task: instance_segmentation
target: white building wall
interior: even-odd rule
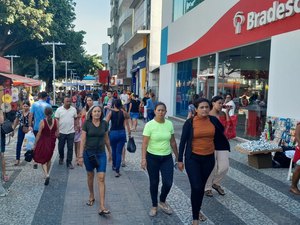
[[[169,26],[168,54],[172,54],[176,52],[180,51],[188,47],[195,42],[207,32],[226,12],[236,4],[240,0],[229,0],[223,1],[220,5],[220,0],[211,0],[203,2],[197,6],[195,8],[178,19],[171,24]],[[165,14],[162,19],[169,19]],[[170,10],[172,16],[172,7]],[[162,22],[165,24],[165,21]],[[166,12],[169,13],[169,11]]]
[[[173,116],[175,113],[175,82],[176,78],[175,74],[175,64],[164,64],[166,65],[161,65],[160,70],[159,89],[159,93],[158,100],[165,103],[167,107],[167,116]]]
[[[150,18],[151,22],[150,35],[150,39],[149,60],[149,71],[151,71],[156,68],[160,65],[160,53],[161,43],[160,45],[161,39],[161,21],[162,5],[161,1],[151,1],[151,13]]]
[[[267,112],[268,116],[273,116],[277,117],[290,118],[300,120],[300,109],[299,98],[300,94],[299,90],[300,78],[300,65],[299,61],[300,57],[300,46],[299,42],[300,38],[300,30],[290,32],[272,37],[271,42],[270,72],[269,79],[268,107]]]
[[[162,16],[162,28],[164,28],[170,24],[171,22],[172,24],[173,12],[173,0],[161,0],[162,2],[163,13]]]

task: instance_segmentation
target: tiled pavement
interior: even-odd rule
[[[79,224],[127,225],[174,224],[191,224],[190,189],[186,174],[175,170],[174,184],[167,200],[174,210],[174,215],[168,216],[159,212],[156,218],[149,218],[148,213],[151,204],[149,190],[149,184],[147,174],[140,167],[141,132],[143,123],[139,122],[138,132],[134,133],[138,151],[134,154],[126,153],[127,166],[121,170],[122,174],[121,178],[115,178],[108,163],[106,178],[106,198],[107,206],[112,212],[111,216],[101,217],[97,214],[99,206],[98,200],[92,208],[85,205],[88,195],[85,170],[76,166],[74,170],[67,170],[65,166],[58,166],[57,150],[53,158],[50,185],[45,188],[41,168],[34,170],[31,163],[22,162],[22,166],[14,167],[15,139],[10,143],[6,151],[8,173],[11,180],[2,186],[10,189],[8,196],[0,198],[0,225],[7,225],[32,224],[36,225]],[[203,212],[209,219],[202,224],[214,224],[233,225],[247,224],[251,225],[270,224],[300,224],[300,198],[292,195],[288,192],[289,183],[286,179],[288,169],[255,169],[247,165],[247,157],[234,150],[230,153],[230,169],[223,183],[227,194],[220,197],[215,191],[213,198],[204,198]],[[182,123],[174,121],[177,143],[179,141]],[[231,140],[232,150],[237,143]]]

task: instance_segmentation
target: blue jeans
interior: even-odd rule
[[[20,160],[21,150],[21,149],[25,135],[25,134],[22,130],[22,126],[19,126],[18,131],[17,143],[16,148],[16,160]]]
[[[160,198],[160,202],[165,202],[168,194],[169,193],[173,183],[173,177],[174,169],[172,156],[171,154],[164,156],[154,155],[148,152],[147,153],[146,157],[147,165],[147,169],[149,177],[150,183],[150,192],[152,201],[152,205],[153,207],[157,207],[158,203],[157,196],[158,198],[159,175],[159,171],[161,174],[162,180],[162,184]]]
[[[106,172],[106,168],[107,160],[106,153],[105,151],[101,153],[95,153],[92,151],[85,150],[83,154],[84,163],[86,168],[86,171],[91,172],[93,172],[95,168],[97,172],[97,173],[101,172],[105,173]],[[96,168],[93,166],[89,159],[89,156],[94,155],[92,154],[96,155],[97,161],[98,159],[99,166]]]
[[[115,169],[118,174],[120,170],[120,168],[122,155],[122,151],[125,143],[126,141],[126,131],[124,130],[111,130],[109,133],[110,143],[112,151],[112,160],[113,166]]]
[[[147,112],[147,122],[153,119],[155,115],[154,112],[154,110],[148,109]]]

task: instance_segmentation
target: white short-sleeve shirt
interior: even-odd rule
[[[68,109],[67,109],[63,106],[62,106],[58,108],[55,113],[55,118],[59,119],[59,132],[63,134],[68,134],[73,133],[75,132],[74,125],[74,120],[77,116],[77,112],[75,108],[72,106]]]

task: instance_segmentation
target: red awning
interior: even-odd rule
[[[40,86],[42,83],[42,81],[33,79],[18,75],[14,74],[10,74],[0,73],[0,76],[6,77],[11,79],[13,81],[13,85],[16,86],[23,86],[27,87],[34,86]]]

